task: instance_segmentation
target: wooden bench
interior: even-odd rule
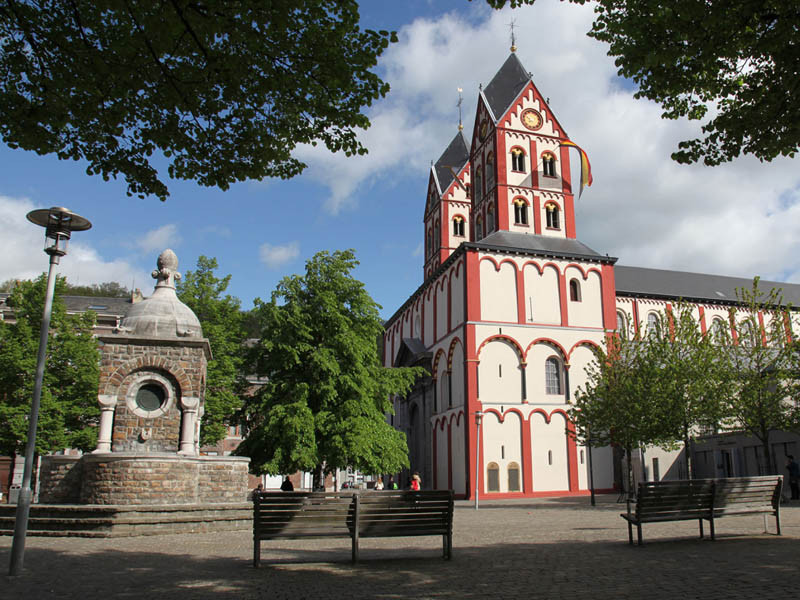
[[[642,523],[648,523],[698,519],[700,538],[704,537],[703,520],[709,521],[711,539],[715,540],[715,519],[726,516],[764,513],[776,516],[777,534],[780,535],[780,517],[779,506],[782,483],[782,476],[751,477],[645,482],[639,483],[635,511],[620,515],[628,521],[629,543],[633,544],[632,526],[636,524],[638,545],[642,544]]]
[[[301,492],[264,492],[254,494],[253,534],[254,538],[254,566],[259,567],[262,540],[283,539],[351,538],[353,563],[359,560],[359,538],[376,537],[443,535],[443,558],[450,559],[452,549],[453,491],[378,491],[343,493]]]

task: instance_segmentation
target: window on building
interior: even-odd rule
[[[516,492],[520,491],[520,469],[519,464],[515,462],[511,462],[508,466],[508,492]]]
[[[520,198],[514,199],[514,206],[515,224],[520,225],[528,225],[528,206],[526,202]]]
[[[500,492],[499,477],[499,467],[497,463],[492,462],[487,465],[487,492]]]
[[[495,221],[493,206],[494,205],[490,204],[487,209],[486,230],[486,234],[488,235],[494,231]]]
[[[729,333],[728,328],[725,322],[722,318],[717,317],[712,320],[712,332],[714,336],[716,342],[721,343],[725,341],[729,337]]]
[[[542,170],[544,176],[554,177],[556,176],[555,165],[555,157],[551,152],[547,152],[542,155]]]
[[[569,291],[570,301],[577,302],[581,302],[581,290],[579,281],[574,278],[569,281]]]
[[[659,321],[658,316],[655,312],[650,312],[647,317],[647,336],[659,336]]]
[[[490,191],[494,184],[495,178],[495,174],[494,155],[490,152],[486,160],[485,178],[486,180],[486,189],[487,193]]]
[[[476,240],[479,240],[483,238],[483,224],[482,219],[483,218],[479,217],[478,218],[475,225],[476,231]]]
[[[620,310],[616,314],[616,321],[618,334],[623,338],[627,338],[627,329],[625,315]]]
[[[561,363],[559,359],[554,357],[549,357],[545,363],[545,374],[546,394],[562,394],[562,382]]]
[[[465,187],[466,198],[471,198],[471,186],[470,184],[466,184]]]
[[[426,238],[426,254],[429,255],[432,253],[432,246],[433,248],[432,239],[433,239],[431,230],[428,230]]]
[[[457,237],[464,237],[465,233],[465,223],[463,217],[459,216],[455,216],[453,219],[453,235]]]
[[[746,346],[754,346],[756,343],[756,330],[750,317],[749,317],[738,325],[738,339],[740,344]]]
[[[482,168],[478,167],[475,174],[475,196],[476,200],[480,200],[483,196],[483,181]]]
[[[439,227],[439,223],[437,222],[434,227],[433,240],[433,245],[432,252],[435,253],[439,249],[441,245],[441,241]]]
[[[560,229],[559,207],[552,203],[546,204],[546,224],[547,228],[552,229]]]
[[[511,151],[511,156],[512,170],[516,172],[525,172],[525,154],[523,150],[519,148],[512,148]]]

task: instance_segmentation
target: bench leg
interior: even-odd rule
[[[697,521],[699,521],[699,536],[702,540],[704,538],[704,534],[703,519],[701,518]]]
[[[258,568],[260,564],[260,545],[261,543],[259,539],[254,539],[254,547],[253,564],[254,568]]]
[[[629,542],[629,545],[633,545],[633,540],[632,525],[630,521],[628,521]]]
[[[642,545],[643,541],[642,540],[642,529],[641,524],[637,524],[637,537],[638,545]]]
[[[354,535],[352,538],[352,563],[358,563],[359,557],[358,540],[358,536]]]
[[[780,517],[780,513],[779,510],[775,513],[776,519],[776,523],[777,535],[781,535]]]
[[[709,520],[710,522],[710,536],[712,541],[716,540],[715,539],[715,525],[713,515],[712,516]]]

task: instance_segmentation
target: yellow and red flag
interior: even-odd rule
[[[561,146],[573,147],[579,151],[581,163],[581,181],[579,195],[579,199],[582,194],[584,187],[588,187],[592,185],[593,180],[591,172],[591,166],[586,152],[572,141],[567,140],[560,143]]]

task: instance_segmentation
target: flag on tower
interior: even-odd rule
[[[591,172],[591,168],[587,153],[574,142],[568,140],[560,143],[561,146],[573,147],[579,151],[581,162],[581,181],[579,195],[579,199],[582,194],[584,187],[588,187],[592,185],[593,180]]]

